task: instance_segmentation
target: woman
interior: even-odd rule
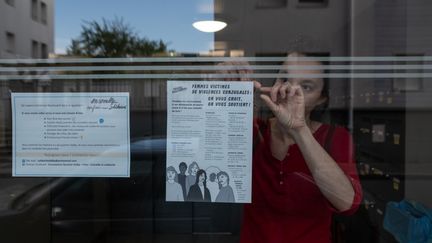
[[[184,198],[186,198],[186,179],[187,177],[185,173],[187,169],[187,164],[185,162],[181,162],[179,165],[179,169],[180,173],[178,175],[178,183],[181,185],[183,193]]]
[[[361,200],[362,195],[361,188],[356,171],[353,155],[353,146],[350,135],[344,128],[338,128],[332,129],[330,125],[311,120],[310,116],[316,107],[324,105],[327,101],[325,83],[322,78],[300,78],[308,76],[319,75],[324,73],[320,70],[295,70],[289,69],[282,72],[298,76],[287,79],[278,79],[272,87],[264,88],[259,83],[255,85],[262,93],[260,97],[273,113],[274,117],[265,122],[257,119],[254,125],[254,136],[261,139],[254,151],[253,162],[253,184],[252,203],[245,206],[241,239],[241,243],[262,242],[305,242],[309,243],[318,242],[331,242],[330,226],[333,213],[351,214],[356,210]],[[305,56],[298,54],[291,54],[284,64],[288,66],[315,66],[323,64],[312,59],[305,60]],[[325,147],[326,139],[329,139],[330,149],[326,151]]]
[[[220,171],[220,169],[218,167],[214,166],[210,166],[205,170],[208,177],[209,178],[206,182],[206,185],[210,192],[210,197],[211,195],[212,202],[214,202],[216,198],[219,191],[219,184],[217,179],[217,175]]]
[[[180,184],[176,182],[177,173],[174,167],[173,166],[169,166],[166,171],[167,175],[166,186],[166,201],[184,201],[183,193]]]
[[[217,174],[213,172],[209,174],[209,179],[206,183],[208,189],[209,189],[212,201],[213,203],[216,198],[219,192],[219,185],[217,181]],[[205,172],[208,173],[208,172],[209,171]]]
[[[195,182],[196,180],[196,174],[199,169],[199,168],[198,164],[194,161],[189,165],[188,172],[189,175],[186,178],[186,186],[185,184],[186,190],[186,195],[188,195],[190,188]]]
[[[188,201],[201,202],[211,202],[211,198],[210,193],[206,185],[207,176],[205,170],[199,170],[196,175],[196,180],[195,184],[191,186],[188,194],[187,199]]]
[[[233,190],[229,184],[229,175],[224,171],[222,171],[217,174],[217,178],[219,183],[219,192],[215,200],[215,202],[219,202],[234,203],[235,201]]]

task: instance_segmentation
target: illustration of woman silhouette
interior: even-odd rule
[[[195,182],[196,180],[196,176],[198,169],[199,171],[199,167],[197,163],[198,162],[193,161],[189,166],[188,170],[188,174],[189,174],[186,178],[186,195],[188,195],[190,188]]]
[[[220,190],[215,200],[215,202],[235,202],[235,198],[234,195],[233,190],[229,184],[229,175],[224,171],[222,171],[217,174],[217,178],[219,182]]]
[[[211,197],[210,192],[206,186],[206,182],[207,178],[206,172],[203,170],[199,170],[196,175],[196,180],[195,184],[191,186],[188,194],[187,199],[189,201],[193,201],[197,202],[201,201],[206,202],[211,202]]]
[[[166,171],[166,177],[167,175],[166,182],[166,201],[184,201],[184,198],[182,189],[179,183],[178,184],[175,180],[177,176],[177,172],[173,166],[169,166]]]
[[[216,197],[219,192],[219,184],[217,179],[217,175],[221,170],[217,167],[212,165],[205,169],[206,173],[208,177],[208,180],[206,181],[206,185],[210,192],[210,193],[212,201],[213,203]]]

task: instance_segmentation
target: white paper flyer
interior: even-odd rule
[[[129,177],[130,173],[129,93],[13,93],[11,99],[12,104],[13,140],[13,176],[52,177]]]
[[[251,203],[252,151],[253,88],[253,82],[197,81],[168,81],[167,88],[167,153],[166,176],[166,201],[222,202],[227,203]]]

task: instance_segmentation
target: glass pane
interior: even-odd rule
[[[203,0],[181,2],[172,0],[156,2],[136,1],[5,1],[0,4],[1,19],[0,86],[0,216],[0,242],[354,242],[425,242],[431,223],[428,217],[432,211],[430,147],[431,97],[430,72],[432,57],[429,33],[431,3],[424,1],[363,0],[353,1],[247,1]]]

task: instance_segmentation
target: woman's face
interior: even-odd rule
[[[187,168],[186,166],[182,164],[182,165],[179,166],[180,173],[184,174],[186,172]]]
[[[279,79],[284,82],[288,82],[292,85],[297,85],[301,87],[304,94],[305,102],[305,111],[307,115],[317,106],[325,102],[327,98],[322,96],[321,93],[324,87],[324,82],[322,78],[295,77],[297,78],[282,79],[284,78]],[[283,64],[289,66],[311,67],[323,65],[317,61],[308,60],[306,61],[288,61]],[[299,69],[287,69],[281,70],[281,73],[284,73],[300,75],[317,74],[323,74],[322,70],[303,70]]]
[[[169,171],[168,170],[167,175],[168,180],[174,180],[175,178],[175,173],[173,171]]]
[[[199,183],[203,183],[205,179],[205,174],[203,173],[204,174],[200,174],[199,179]]]
[[[226,176],[222,174],[223,175],[220,175],[218,179],[220,184],[223,185],[225,185],[227,182],[227,177]]]
[[[192,175],[196,175],[196,174],[198,170],[198,166],[194,165],[193,165],[191,169],[191,171]]]

